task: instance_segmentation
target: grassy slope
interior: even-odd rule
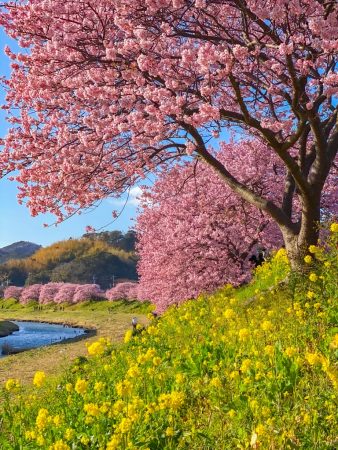
[[[132,317],[137,315],[144,324],[146,320],[145,315],[149,309],[148,305],[135,302],[108,302],[108,301],[85,303],[69,306],[65,305],[65,310],[45,305],[41,311],[34,309],[34,303],[29,307],[24,307],[14,300],[0,300],[0,319],[25,320],[31,320],[58,323],[67,323],[97,330],[97,336],[109,337],[114,342],[119,342],[130,327]],[[79,340],[60,345],[44,347],[40,349],[35,349],[1,359],[0,364],[0,384],[13,375],[23,383],[30,383],[36,370],[43,370],[48,374],[61,374],[74,358],[87,353],[83,340]],[[93,336],[87,339],[88,343],[98,339]]]
[[[0,427],[1,449],[50,449],[159,450],[215,450],[260,448],[265,450],[304,449],[332,450],[337,448],[338,329],[337,314],[337,237],[329,255],[317,250],[315,258],[321,262],[310,267],[310,274],[301,279],[290,276],[287,284],[281,283],[287,272],[287,264],[281,251],[272,263],[260,268],[253,283],[236,291],[229,287],[172,309],[137,337],[125,336],[126,345],[119,348],[100,342],[91,347],[93,356],[72,366],[59,381],[57,390],[48,384],[36,390],[36,399],[27,406],[12,402],[16,389],[4,391],[3,423]]]

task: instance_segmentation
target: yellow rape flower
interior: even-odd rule
[[[122,418],[121,422],[120,423],[117,427],[121,434],[125,434],[129,432],[132,426],[132,420],[129,418]]]
[[[32,440],[36,439],[36,432],[33,430],[29,431],[26,431],[25,434],[25,439],[28,440]]]
[[[117,394],[122,397],[123,396],[129,396],[132,391],[133,387],[132,383],[128,380],[124,380],[122,381],[117,383],[115,387],[116,387]]]
[[[233,309],[229,308],[224,311],[223,316],[227,319],[234,319],[236,316],[236,314]]]
[[[54,416],[52,420],[55,426],[57,427],[61,425],[63,421],[61,416],[59,415],[55,415],[57,416]]]
[[[306,255],[304,258],[305,263],[310,264],[312,263],[313,259],[311,255]]]
[[[44,383],[46,379],[46,377],[45,372],[41,371],[37,371],[34,376],[33,380],[33,384],[38,387],[41,387]]]
[[[70,450],[70,447],[62,440],[58,440],[58,441],[53,444],[53,445],[49,447],[49,450]]]
[[[103,355],[105,350],[105,346],[103,342],[101,341],[96,341],[87,347],[88,354],[92,356],[99,356]]]
[[[265,346],[264,351],[265,354],[271,357],[273,356],[275,351],[274,346],[270,345],[266,345],[268,346]]]
[[[119,447],[121,439],[119,435],[114,435],[108,443],[107,442],[106,450],[117,450]]]
[[[161,394],[158,399],[159,407],[159,409],[169,409],[176,410],[178,409],[184,404],[185,396],[183,392],[174,391],[168,394]]]
[[[273,329],[273,325],[271,321],[266,320],[262,322],[260,326],[262,330],[267,332],[268,331],[272,330]]]
[[[131,330],[127,330],[127,332],[125,334],[124,339],[124,343],[129,343],[131,341],[133,334],[133,330],[129,329]]]
[[[309,280],[312,282],[316,282],[318,280],[318,276],[314,273],[311,273],[309,276]]]
[[[89,404],[85,404],[83,409],[88,415],[89,416],[93,416],[95,417],[99,415],[100,413],[100,409],[98,405],[93,403],[87,403]]]
[[[227,415],[231,418],[233,418],[236,414],[235,410],[231,409],[230,409],[227,414],[229,414]]]
[[[83,435],[80,440],[80,442],[84,445],[88,445],[90,441],[90,439],[87,435]]]
[[[46,427],[48,423],[49,413],[47,409],[43,408],[41,408],[38,413],[36,420],[37,429],[42,430]]]
[[[316,365],[320,364],[322,360],[321,356],[316,353],[312,353],[308,352],[307,354],[306,352],[305,358],[311,366],[312,365]]]
[[[337,233],[338,231],[338,223],[332,223],[330,227],[330,231],[333,233]]]
[[[266,430],[264,425],[263,424],[259,424],[255,429],[255,430],[257,434],[258,435],[262,435],[264,434]]]
[[[136,365],[132,365],[128,370],[126,376],[130,378],[134,378],[139,376],[140,374],[140,368]]]
[[[67,428],[64,434],[64,439],[68,441],[72,440],[74,438],[75,434],[75,430],[71,428]]]
[[[105,383],[100,381],[96,381],[98,382],[95,382],[94,387],[94,391],[97,392],[101,392],[105,387]]]
[[[248,329],[247,328],[243,328],[239,330],[238,334],[240,341],[244,341],[247,340],[247,339],[250,335],[250,333]]]
[[[212,379],[211,377],[210,384],[211,386],[217,388],[221,388],[222,386],[222,385],[221,381],[219,377],[213,377]]]
[[[20,387],[20,383],[18,379],[9,378],[6,382],[5,384],[5,388],[8,392],[9,391],[16,389]]]
[[[314,254],[319,250],[318,247],[317,247],[314,245],[310,245],[309,248],[309,252],[313,254]]]
[[[173,427],[167,427],[165,432],[166,436],[171,437],[175,435],[175,432]]]
[[[181,373],[178,373],[177,375],[176,373],[175,380],[177,384],[181,384],[184,383],[185,379],[185,375]]]
[[[330,344],[330,347],[334,349],[337,349],[338,347],[338,332],[333,338]]]
[[[297,349],[296,348],[291,346],[292,347],[287,347],[284,352],[284,354],[290,358],[292,357],[297,353]]]
[[[76,382],[75,386],[75,390],[77,393],[82,395],[87,391],[88,383],[86,380],[82,379],[78,379]]]
[[[37,436],[36,441],[39,446],[44,446],[45,444],[45,439],[42,435],[38,435],[40,436]]]
[[[251,368],[252,364],[252,363],[251,359],[244,359],[241,365],[240,369],[242,372],[246,372]]]
[[[161,361],[161,358],[157,356],[153,358],[153,364],[155,367],[160,365]]]

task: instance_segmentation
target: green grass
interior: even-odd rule
[[[315,248],[312,262],[304,276],[290,274],[285,254],[282,250],[271,261],[260,268],[251,284],[236,290],[228,286],[214,293],[169,309],[160,319],[156,319],[144,330],[135,335],[127,331],[124,345],[119,346],[104,339],[95,339],[88,348],[87,356],[77,359],[57,380],[48,378],[28,393],[14,380],[7,381],[2,393],[3,408],[0,412],[0,449],[29,449],[68,450],[72,449],[129,450],[223,450],[260,448],[266,450],[300,449],[305,450],[333,450],[338,447],[337,424],[338,355],[337,254],[338,232],[330,237],[331,251]],[[92,312],[89,305],[83,305],[79,313]]]
[[[43,305],[39,311],[36,302],[31,302],[26,306],[13,299],[8,300],[0,300],[0,320],[24,320],[57,323],[65,323],[95,330],[98,337],[108,337],[114,342],[120,342],[126,331],[131,328],[131,320],[133,316],[139,317],[141,323],[147,323],[146,314],[151,310],[148,303],[120,301],[113,302],[105,301],[85,302],[72,305]],[[47,374],[55,377],[64,371],[75,357],[86,355],[87,351],[83,341],[78,340],[54,346],[49,346],[38,349],[34,349],[15,355],[9,356],[0,360],[0,383],[4,383],[6,379],[14,376],[20,379],[23,384],[31,384],[35,371],[44,370]],[[97,338],[90,334],[86,339],[89,343]]]

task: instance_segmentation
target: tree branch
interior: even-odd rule
[[[253,205],[266,212],[282,227],[293,230],[294,225],[287,215],[276,205],[271,201],[259,196],[246,186],[240,182],[232,175],[228,171],[222,163],[207,151],[203,140],[197,129],[192,126],[181,121],[180,125],[194,138],[196,145],[196,151],[209,165],[213,167],[230,188],[248,202]]]

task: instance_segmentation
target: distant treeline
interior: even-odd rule
[[[108,289],[119,280],[137,280],[135,245],[136,237],[132,230],[124,234],[119,231],[106,232],[85,234],[82,238],[57,242],[45,248],[41,248],[28,258],[20,259],[12,259],[0,265],[0,279],[3,285],[9,284],[17,286],[31,285],[36,283],[63,282],[83,284],[90,283],[98,284],[103,289]]]

